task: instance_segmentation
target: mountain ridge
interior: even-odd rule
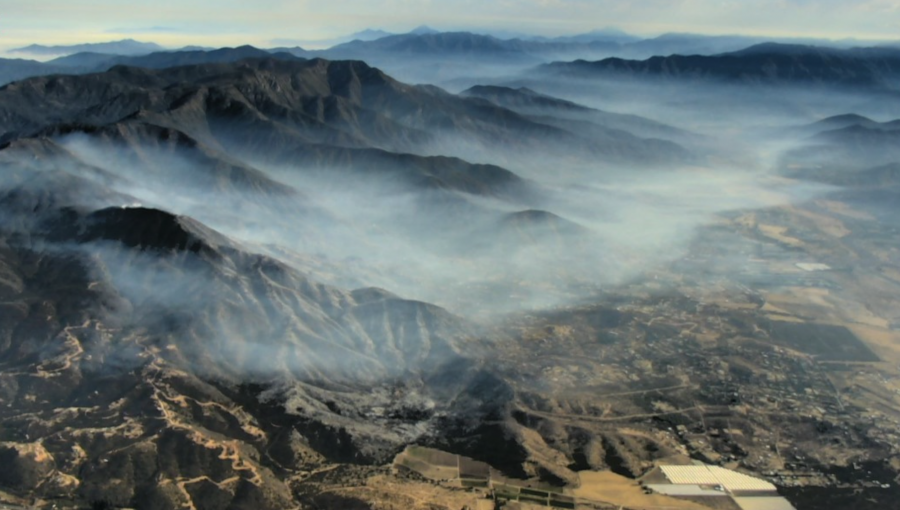
[[[699,55],[687,56],[652,57],[646,60],[629,60],[614,58],[591,62],[583,60],[571,62],[558,62],[539,66],[536,72],[559,73],[580,76],[605,76],[613,78],[652,79],[664,81],[692,81],[713,80],[749,84],[780,84],[789,83],[852,87],[865,87],[892,90],[893,78],[900,73],[900,51],[877,49],[854,49],[842,50],[827,48],[766,43],[741,51],[708,56]]]
[[[69,45],[59,45],[49,46],[38,44],[33,44],[8,50],[11,53],[27,53],[37,55],[66,55],[83,52],[92,52],[125,55],[138,55],[163,50],[163,47],[153,42],[143,42],[132,39],[122,39],[122,40],[98,43],[88,43]]]

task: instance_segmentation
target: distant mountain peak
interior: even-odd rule
[[[69,45],[59,45],[49,46],[37,44],[11,49],[8,53],[24,53],[36,55],[67,55],[84,52],[103,53],[117,55],[139,55],[164,50],[162,46],[152,42],[143,42],[132,39],[123,39],[121,40],[98,43],[88,43]]]
[[[830,48],[826,48],[809,45],[774,42],[769,41],[753,45],[738,51],[726,53],[732,55],[744,55],[742,56],[769,54],[796,55],[801,55],[826,51],[837,51]]]
[[[354,33],[349,36],[349,40],[373,40],[389,36],[395,34],[379,29],[366,29]]]
[[[408,33],[410,34],[417,35],[421,35],[436,34],[441,32],[426,25],[422,25],[415,28]]]
[[[619,28],[614,26],[609,26],[601,28],[592,30],[587,33],[589,34],[604,35],[626,36],[631,35]]]

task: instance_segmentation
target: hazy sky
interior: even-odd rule
[[[424,23],[439,29],[492,29],[553,35],[570,34],[613,25],[643,36],[675,31],[720,34],[738,33],[872,39],[896,39],[900,29],[900,0],[378,0],[76,0],[0,0],[0,50],[30,43],[58,44],[105,41],[128,37],[171,45],[200,44],[217,46],[247,44],[266,46],[276,39],[311,40],[336,37],[370,27],[402,32]]]

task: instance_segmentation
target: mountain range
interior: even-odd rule
[[[297,477],[326,463],[366,466],[385,463],[404,446],[416,442],[487,460],[510,475],[559,479],[574,476],[526,445],[521,426],[510,417],[514,390],[483,360],[508,334],[471,318],[486,301],[503,310],[560,299],[621,262],[619,251],[579,217],[563,190],[540,183],[549,172],[576,177],[625,165],[637,172],[657,165],[687,165],[695,158],[692,134],[640,116],[613,114],[526,89],[474,88],[459,96],[430,85],[408,85],[361,61],[308,59],[244,48],[129,56],[102,72],[31,77],[0,87],[0,215],[0,291],[3,295],[0,392],[3,429],[0,457],[16,468],[0,476],[4,489],[79,504],[161,508],[200,503],[237,508],[281,508],[298,504]],[[527,286],[517,279],[525,271],[535,276]],[[501,163],[510,163],[530,175],[513,173]],[[442,273],[441,266],[466,270]]]
[[[717,55],[674,55],[637,61],[611,58],[593,62],[582,61],[553,63],[542,66],[543,72],[576,76],[628,78],[645,80],[649,78],[661,81],[723,81],[746,84],[783,84],[822,85],[828,87],[859,87],[893,89],[896,77],[900,70],[900,52],[886,48],[868,48],[838,49],[808,46],[765,43],[734,52]]]
[[[801,328],[819,312],[792,295],[805,288],[837,323],[847,287],[856,293],[860,273],[805,269],[834,266],[871,230],[879,247],[889,242],[895,209],[885,207],[885,229],[862,212],[869,196],[897,203],[900,128],[880,102],[893,97],[900,50],[752,43],[756,38],[667,36],[645,41],[610,29],[568,38],[505,38],[421,27],[409,34],[368,33],[327,50],[231,48],[113,54],[115,47],[93,47],[47,62],[0,60],[0,172],[0,465],[0,505],[42,500],[73,508],[364,508],[385,493],[380,507],[462,508],[439,498],[475,493],[446,487],[388,463],[410,445],[439,448],[457,456],[454,479],[472,459],[490,463],[490,476],[532,492],[581,485],[580,471],[605,469],[636,478],[667,459],[733,462],[749,472],[769,470],[751,462],[781,448],[797,453],[826,435],[836,445],[854,445],[844,468],[862,483],[895,452],[875,417],[854,428],[859,399],[849,374],[888,367],[886,348],[843,370],[822,366],[800,341],[782,350],[775,323]],[[399,79],[390,69],[411,72],[426,65],[439,74],[470,73],[459,93]],[[732,126],[733,110],[703,107],[711,90],[758,115],[759,132]],[[893,324],[896,308],[890,303],[850,310],[868,329]],[[715,53],[553,62],[559,56],[666,52],[662,48]],[[772,96],[799,89],[807,101],[784,112]],[[696,96],[667,95],[666,83],[684,83]],[[874,269],[896,278],[887,248]],[[860,105],[861,114],[827,115],[845,104]],[[811,197],[824,212],[798,212]],[[827,469],[810,459],[801,472]],[[852,478],[830,470],[823,481]],[[773,423],[790,432],[773,440]],[[834,384],[828,374],[846,373],[846,381]],[[379,479],[409,483],[391,489]],[[852,195],[846,206],[829,200]]]
[[[478,69],[489,74],[502,69],[519,72],[532,68],[531,73],[623,78],[652,77],[665,81],[706,80],[723,80],[748,84],[785,83],[790,82],[828,86],[890,87],[897,73],[900,52],[889,47],[840,49],[828,47],[770,43],[758,44],[729,53],[709,55],[684,55],[658,56],[643,60],[626,60],[618,57],[595,60],[555,61],[561,59],[605,54],[609,41],[569,42],[525,40],[506,40],[468,33],[437,32],[431,33],[394,35],[368,41],[357,40],[325,50],[310,51],[298,47],[263,50],[248,46],[210,50],[190,50],[155,52],[137,56],[116,55],[93,51],[76,53],[45,62],[0,58],[0,84],[42,74],[101,72],[116,65],[158,68],[204,63],[229,62],[252,57],[351,59],[364,60],[413,81],[441,82],[459,76],[463,69]],[[430,66],[420,66],[423,60],[431,62]],[[576,45],[588,52],[579,54]],[[501,66],[491,72],[491,65]]]
[[[3,146],[2,232],[3,358],[2,399],[19,403],[0,412],[4,423],[0,455],[13,468],[0,476],[3,489],[84,504],[168,508],[193,501],[239,508],[284,508],[298,503],[285,481],[294,470],[327,462],[382,463],[410,441],[440,441],[462,451],[478,450],[477,435],[502,435],[503,425],[479,425],[487,413],[502,413],[510,391],[472,359],[484,333],[482,328],[440,307],[367,286],[348,291],[304,274],[310,265],[326,263],[324,255],[306,263],[312,239],[368,244],[375,230],[408,226],[382,225],[319,202],[331,178],[334,185],[392,183],[374,199],[421,192],[422,215],[461,206],[469,195],[516,204],[534,201],[538,187],[501,168],[447,157],[418,156],[398,150],[427,142],[430,129],[462,129],[458,115],[477,120],[468,136],[532,136],[553,132],[511,112],[429,88],[407,86],[362,63],[267,59],[151,70],[118,66],[103,74],[33,78],[0,88]],[[232,237],[193,217],[141,203],[149,201],[216,220],[232,234],[245,230],[256,236],[284,221],[298,251],[290,253]],[[35,430],[29,413],[46,414],[53,422]],[[281,173],[262,163],[301,164]],[[216,197],[210,204],[180,205],[204,196]],[[227,483],[187,483],[195,475]],[[515,472],[523,458],[513,456],[509,468]],[[325,181],[313,195],[310,179]],[[448,433],[475,424],[468,435]]]
[[[138,55],[165,50],[158,44],[150,42],[142,42],[131,39],[123,39],[123,40],[99,43],[90,43],[70,45],[57,45],[51,46],[36,44],[10,49],[9,53],[24,53],[39,56],[47,56],[66,55],[84,52],[101,53],[115,55]]]

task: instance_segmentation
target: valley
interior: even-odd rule
[[[331,51],[350,60],[250,48],[121,55],[109,67],[22,78],[0,87],[0,463],[0,504],[13,508],[267,509],[294,508],[633,508],[817,508],[829,500],[860,509],[888,508],[900,492],[900,254],[896,136],[895,50],[826,49],[767,43],[723,55],[540,63],[509,43],[479,54],[458,33],[350,42]],[[443,53],[522,65],[457,91],[407,83],[356,56],[391,65],[398,52],[450,64]],[[666,473],[692,467],[725,482],[686,484]]]

